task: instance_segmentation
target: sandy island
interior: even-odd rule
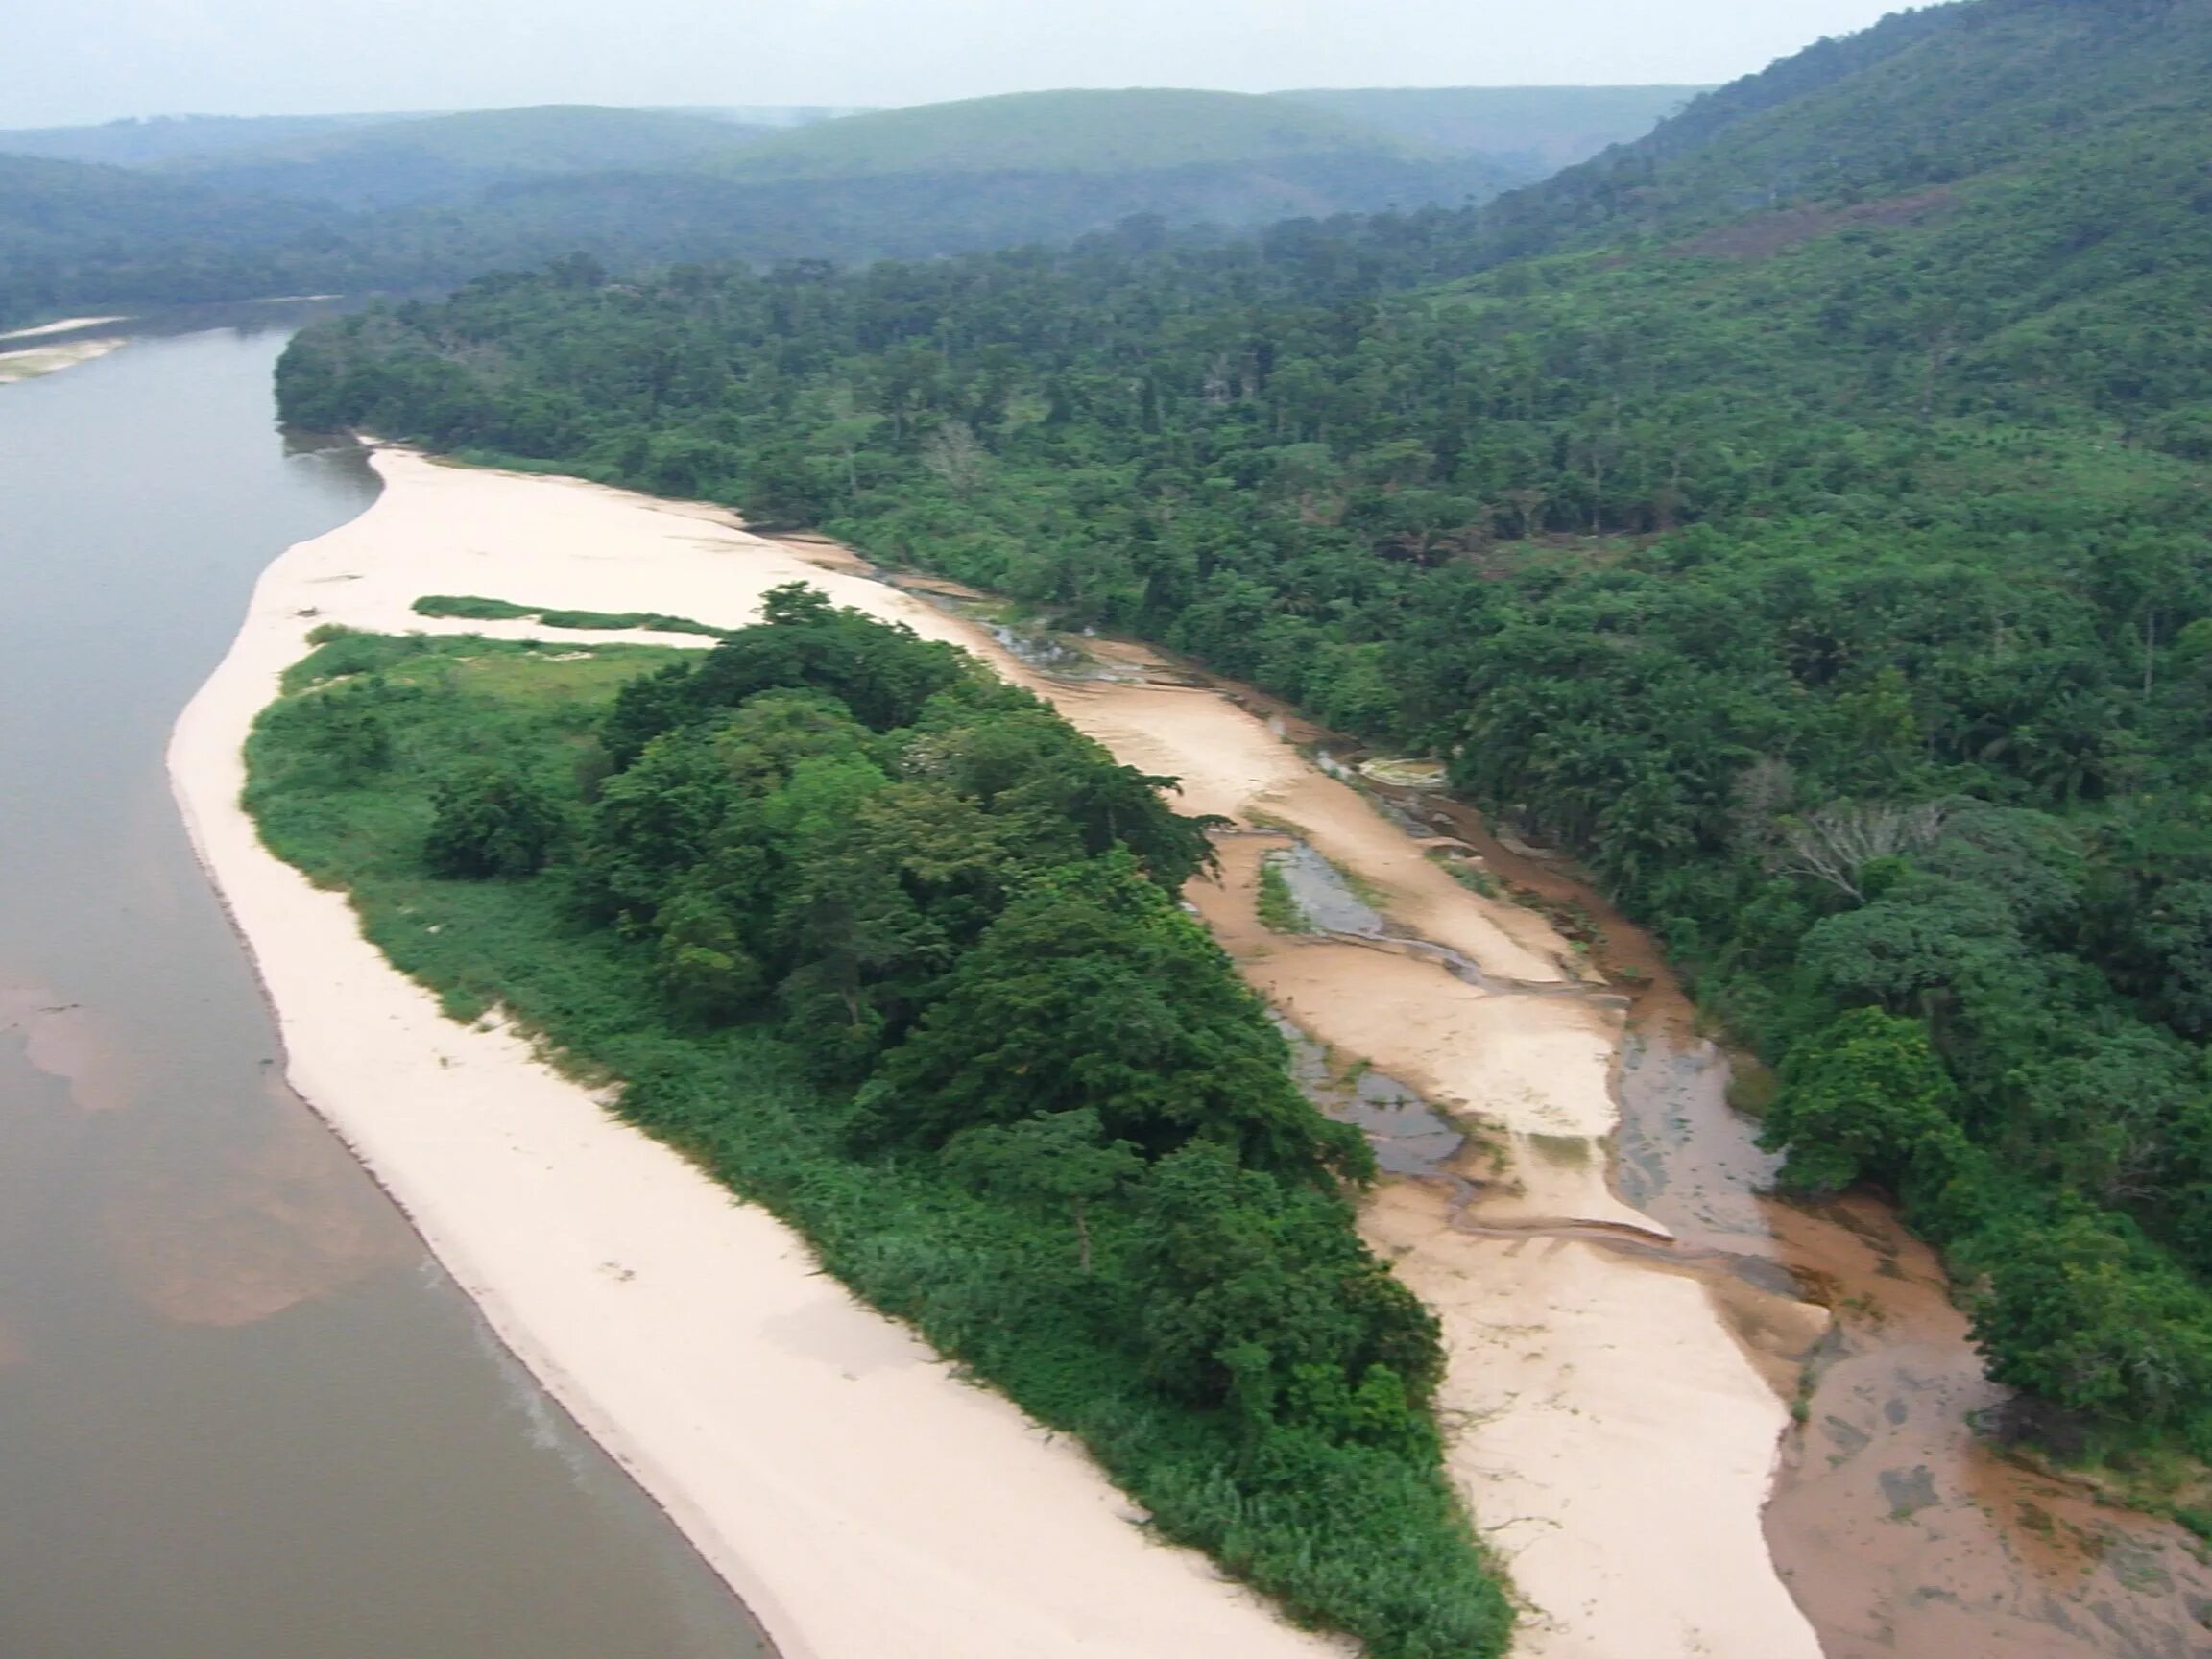
[[[1451,1469],[1533,1608],[1517,1651],[1538,1659],[1818,1659],[1818,1645],[1768,1560],[1759,1523],[1786,1414],[1697,1283],[1544,1231],[1592,1222],[1664,1234],[1613,1196],[1603,1177],[1619,1014],[1584,993],[1571,952],[1541,918],[1461,888],[1407,837],[1224,695],[1141,683],[1070,685],[1032,677],[965,621],[863,576],[834,551],[769,544],[735,528],[726,514],[578,483],[450,468],[392,450],[375,457],[387,491],[361,519],[283,555],[261,579],[237,645],[179,723],[170,766],[196,841],[252,948],[277,1010],[294,1082],[384,1181],[517,1354],[664,1504],[757,1613],[787,1655],[1265,1655],[1342,1650],[1286,1627],[1195,1555],[1152,1545],[1127,1524],[1128,1504],[1073,1448],[1052,1442],[999,1398],[957,1382],[905,1330],[860,1308],[816,1270],[803,1244],[543,1068],[508,1033],[457,1027],[359,936],[350,908],[266,853],[237,804],[243,736],[317,619],[376,629],[531,636],[533,623],[429,622],[408,609],[425,592],[480,594],[538,605],[747,620],[766,588],[802,577],[845,603],[976,649],[1133,764],[1185,778],[1185,806],[1295,833],[1359,877],[1393,920],[1476,966],[1477,986],[1437,963],[1329,940],[1279,940],[1251,922],[1252,864],[1234,857],[1190,895],[1252,980],[1313,1034],[1492,1129],[1515,1166],[1489,1209],[1456,1207],[1440,1184],[1387,1184],[1363,1217],[1368,1236],[1446,1321]],[[1538,1167],[1527,1150],[1584,1147]]]
[[[544,1067],[510,1033],[458,1026],[360,936],[350,905],[266,853],[238,804],[244,735],[317,618],[379,629],[523,634],[526,626],[425,622],[407,609],[423,592],[516,594],[532,603],[592,609],[645,604],[732,626],[751,618],[765,589],[799,578],[950,637],[954,625],[876,584],[830,574],[732,528],[725,516],[660,504],[586,485],[461,470],[391,452],[376,457],[388,489],[361,519],[284,554],[260,579],[237,643],[180,721],[169,752],[172,778],[199,850],[249,943],[278,1017],[292,1082],[363,1158],[517,1354],[666,1508],[764,1623],[786,1659],[1031,1659],[1042,1655],[1269,1658],[1341,1652],[1341,1646],[1291,1629],[1196,1553],[1159,1546],[1131,1525],[1132,1508],[1072,1444],[1047,1435],[998,1396],[962,1382],[904,1328],[861,1307],[818,1269],[804,1242]]]

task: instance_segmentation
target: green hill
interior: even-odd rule
[[[265,147],[173,161],[168,170],[216,188],[372,207],[463,197],[495,184],[554,176],[608,172],[654,172],[685,168],[742,151],[764,131],[710,117],[583,106],[549,106],[401,120],[316,133]]]
[[[291,411],[830,522],[882,560],[926,565],[1089,622],[1155,637],[1384,744],[1449,757],[1459,788],[1577,856],[1664,940],[1707,1006],[1776,1065],[1782,1089],[1764,1123],[1802,1189],[1878,1184],[1950,1255],[1991,1367],[2057,1445],[2126,1454],[2154,1440],[2212,1459],[2212,0],[1981,0],[1902,14],[1706,96],[1646,138],[1479,210],[1279,228],[1244,243],[1150,252],[1140,238],[808,282],[805,298],[742,272],[605,289],[546,277],[481,286],[421,317],[327,325],[301,338],[282,372]],[[651,401],[635,394],[635,363],[663,349],[672,368]],[[974,457],[951,476],[936,462],[947,431]]]
[[[0,323],[109,303],[209,301],[322,289],[331,275],[354,268],[354,256],[332,246],[333,215],[325,208],[256,198],[240,198],[128,169],[0,154]]]
[[[1522,165],[1540,175],[1582,161],[1613,145],[1637,139],[1708,88],[1677,85],[1615,86],[1305,89],[1275,94],[1280,99],[1324,109],[1431,154],[1483,154]]]
[[[1326,155],[1400,156],[1406,147],[1384,133],[1325,110],[1304,108],[1262,97],[1214,91],[1133,89],[1101,91],[1069,90],[1016,94],[877,112],[808,127],[756,146],[729,165],[744,178],[829,178],[892,173],[1070,172],[1115,174],[1200,165],[1266,162]]]
[[[2212,36],[2198,0],[1979,0],[1893,15],[1860,35],[1828,41],[1699,100],[1644,139],[1509,199],[1491,219],[1517,238],[1497,253],[1563,248],[1602,236],[1669,234],[1813,204],[1852,204],[2001,174],[2007,169],[2061,162],[2099,133],[2150,129],[2165,116],[2200,120],[2212,82]]]

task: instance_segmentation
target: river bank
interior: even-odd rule
[[[669,505],[577,483],[445,468],[399,451],[376,456],[386,493],[361,519],[287,553],[264,574],[233,650],[178,724],[171,771],[198,847],[251,947],[282,1025],[290,1078],[389,1189],[516,1353],[649,1490],[745,1599],[788,1659],[809,1656],[1218,1653],[1259,1659],[1338,1650],[1287,1626],[1193,1553],[1158,1547],[1132,1526],[1127,1504],[1075,1449],[1041,1434],[1001,1399],[961,1382],[901,1327],[859,1307],[818,1271],[801,1243],[545,1067],[510,1032],[457,1026],[362,939],[343,896],[315,890],[263,849],[238,804],[245,733],[315,624],[522,637],[528,625],[425,622],[408,609],[424,592],[482,593],[582,611],[650,608],[732,627],[749,619],[766,589],[795,578],[948,639],[960,626],[909,597],[744,535],[714,510]]]

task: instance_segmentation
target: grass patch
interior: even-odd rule
[[[556,629],[585,631],[637,630],[695,635],[714,638],[725,637],[728,631],[681,616],[652,612],[609,613],[581,610],[548,609],[480,596],[430,595],[416,599],[411,608],[416,613],[430,617],[476,620],[526,620]]]
[[[1279,854],[1269,854],[1260,864],[1257,907],[1258,920],[1270,931],[1289,935],[1312,935],[1321,931],[1304,912],[1278,862]]]
[[[1455,857],[1437,850],[1431,850],[1427,856],[1441,867],[1460,885],[1485,899],[1501,900],[1505,897],[1503,889],[1496,877],[1485,867],[1470,858]]]

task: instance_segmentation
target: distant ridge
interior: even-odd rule
[[[872,174],[1070,171],[1118,173],[1170,167],[1261,161],[1328,154],[1403,155],[1404,142],[1355,119],[1258,95],[1185,89],[1128,89],[1028,92],[885,110],[817,125],[765,141],[730,161],[729,171],[751,178],[848,177]]]
[[[1533,173],[1547,173],[1582,161],[1610,146],[1637,139],[1710,88],[1694,85],[1647,85],[1639,86],[1542,86],[1416,88],[1302,89],[1272,94],[1280,99],[1329,110],[1427,151],[1454,154],[1486,154],[1517,163]]]
[[[323,131],[249,150],[174,159],[167,168],[219,189],[239,193],[266,193],[357,208],[462,197],[493,185],[530,179],[616,171],[663,171],[693,166],[741,150],[767,131],[705,116],[589,106],[545,106],[402,119]]]

